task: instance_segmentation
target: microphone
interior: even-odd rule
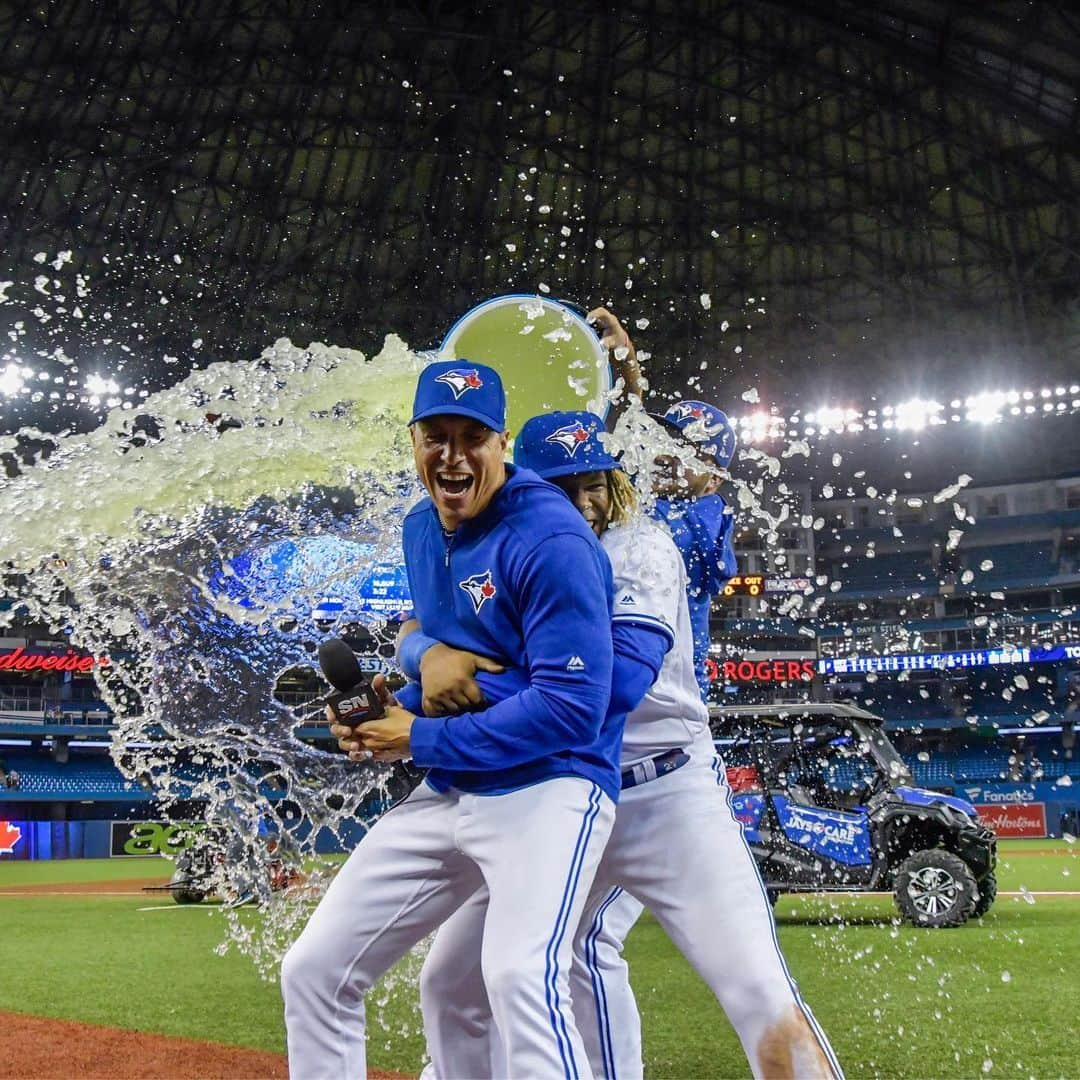
[[[318,648],[319,665],[325,678],[336,690],[321,700],[320,704],[331,708],[338,722],[354,727],[363,722],[381,718],[385,713],[385,709],[370,682],[362,671],[352,650],[344,640],[335,637],[327,639]]]

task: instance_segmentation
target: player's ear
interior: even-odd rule
[[[500,438],[500,446],[504,456],[507,449],[510,434],[509,429],[500,433],[499,440]]]

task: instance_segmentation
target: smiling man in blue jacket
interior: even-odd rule
[[[623,715],[608,713],[612,671],[611,568],[592,531],[561,493],[529,471],[506,465],[505,396],[497,373],[464,360],[431,363],[420,373],[410,426],[417,469],[429,495],[405,517],[403,547],[415,613],[425,633],[452,647],[488,656],[506,670],[472,711],[450,716],[422,716],[422,694],[414,686],[390,701],[384,718],[361,726],[343,746],[383,761],[409,757],[430,770],[424,783],[373,826],[342,868],[283,963],[282,980],[291,1074],[298,1079],[365,1075],[364,995],[377,979],[482,886],[490,895],[481,962],[501,1048],[500,1076],[587,1077],[590,1069],[568,1002],[572,938],[614,818],[620,782],[618,763]]]

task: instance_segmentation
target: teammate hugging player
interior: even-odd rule
[[[739,1036],[755,1077],[832,1077],[841,1075],[830,1046],[798,994],[778,947],[771,911],[753,860],[730,808],[722,765],[713,750],[706,711],[695,683],[685,567],[676,546],[662,528],[633,512],[633,491],[601,442],[602,421],[589,413],[557,413],[528,420],[516,442],[514,461],[561,486],[600,539],[613,564],[615,672],[628,643],[656,672],[639,705],[628,715],[622,747],[622,793],[611,838],[600,863],[574,947],[573,1003],[594,1073],[610,1077],[642,1076],[641,1061],[625,1054],[607,1008],[607,987],[592,961],[597,933],[605,910],[627,889],[648,905],[669,936],[714,991]],[[491,1075],[492,1039],[478,959],[487,899],[480,893],[440,929],[421,975],[421,999],[434,1075],[442,1080]]]
[[[612,822],[620,785],[618,753],[622,716],[608,709],[612,676],[611,567],[595,536],[563,495],[530,472],[505,465],[505,400],[498,374],[483,365],[457,361],[432,363],[420,372],[411,427],[417,470],[430,495],[405,517],[403,547],[415,612],[424,630],[457,649],[486,654],[506,669],[480,710],[453,716],[422,717],[420,688],[413,686],[387,702],[385,718],[334,732],[348,752],[388,760],[409,757],[430,771],[425,781],[374,825],[344,864],[282,966],[290,1072],[298,1080],[366,1074],[364,995],[379,977],[482,886],[488,895],[487,915],[473,948],[491,1007],[497,1052],[484,1069],[507,1077],[588,1076],[588,1061],[568,1003],[572,941]]]

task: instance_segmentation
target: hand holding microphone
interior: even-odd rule
[[[398,705],[385,686],[385,677],[379,673],[370,683],[364,676],[351,649],[340,638],[331,638],[319,647],[319,663],[325,677],[337,691],[323,699],[331,733],[338,741],[339,747],[349,754],[350,759],[359,761],[371,758],[381,762],[399,761],[409,757],[409,733],[414,715]]]
[[[340,638],[329,638],[318,647],[318,659],[323,675],[336,691],[326,696],[320,703],[326,705],[328,721],[353,729],[359,724],[382,717],[385,713],[385,700],[376,691],[361,669],[351,648]]]

